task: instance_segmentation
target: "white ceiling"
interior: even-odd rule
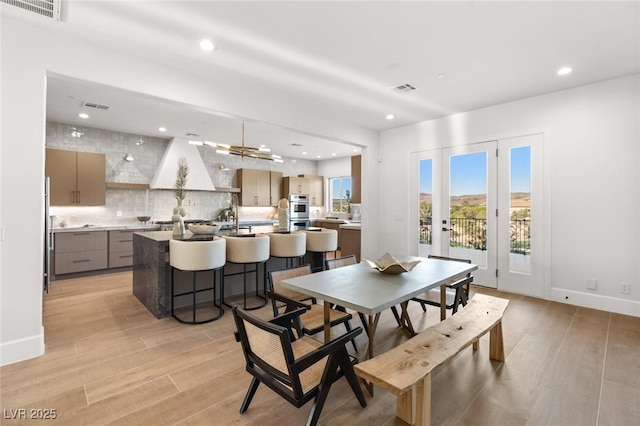
[[[346,2],[273,2],[154,1],[98,2],[74,1],[64,3],[62,31],[87,41],[105,45],[194,73],[246,87],[268,89],[301,106],[374,130],[383,130],[640,72],[640,2],[389,2],[368,1]],[[170,137],[192,132],[211,140],[236,144],[240,143],[240,120],[121,91],[68,80],[53,80],[49,85],[47,115],[51,120],[153,136]],[[285,156],[307,158],[353,155],[352,147],[259,123],[249,123],[246,132],[246,144],[264,143]],[[76,119],[81,100],[111,105],[109,112],[97,111],[86,122]],[[212,38],[219,48],[203,55],[196,43],[203,37]],[[417,89],[403,95],[389,89],[408,82]],[[566,76],[555,75],[561,66],[571,66],[574,72]],[[170,130],[164,135],[156,131],[159,122]],[[305,147],[296,150],[289,144],[302,141]],[[391,121],[384,119],[389,112],[397,117]]]

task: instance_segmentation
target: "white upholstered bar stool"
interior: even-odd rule
[[[312,266],[313,272],[325,269],[326,252],[337,252],[338,237],[338,233],[336,230],[323,228],[318,229],[310,230],[305,230],[306,236],[306,252],[311,254],[313,259]]]
[[[302,259],[306,252],[306,233],[299,231],[292,231],[288,233],[272,233],[268,234],[270,242],[270,257],[285,258],[285,267],[290,268],[296,266],[300,266]],[[296,264],[293,262],[297,260]]]
[[[222,304],[222,290],[224,286],[224,276],[222,271],[226,261],[226,241],[219,237],[215,237],[210,241],[192,241],[170,240],[169,252],[171,271],[171,315],[180,322],[188,324],[200,324],[213,321],[221,317],[225,313]],[[213,316],[208,315],[207,319],[197,319],[197,313],[206,313],[211,311],[210,307],[198,306],[197,294],[213,290]],[[191,288],[187,291],[176,292],[176,271],[190,272],[192,276]],[[182,318],[176,312],[176,300],[190,295],[191,309],[191,319]],[[197,272],[213,271],[212,285],[197,285]],[[218,272],[220,283],[220,302],[216,304],[216,272]]]
[[[225,271],[224,277],[243,275],[243,309],[248,310],[257,309],[266,305],[267,301],[266,293],[267,273],[267,262],[269,258],[270,248],[269,236],[261,234],[257,234],[254,236],[222,236],[226,241],[226,260],[227,264],[242,264],[242,272],[228,273]],[[256,297],[263,300],[257,305],[247,306],[247,274],[255,273],[255,293]],[[259,266],[262,265],[263,289],[263,294],[259,295]],[[233,306],[225,301],[225,291],[223,286],[222,295],[222,302],[226,305],[231,307]],[[247,269],[249,265],[253,265],[254,269]]]

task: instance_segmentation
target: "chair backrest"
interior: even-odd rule
[[[357,260],[355,254],[344,256],[338,258],[325,260],[325,268],[329,270],[330,269],[334,269],[350,265],[357,264]]]
[[[308,264],[301,266],[292,268],[269,272],[269,280],[272,291],[294,300],[306,300],[311,298],[311,296],[285,288],[281,284],[282,280],[311,274],[311,266]]]
[[[275,377],[280,383],[275,386],[290,394],[292,387],[295,394],[301,395],[303,390],[298,375],[291,371],[290,367],[295,360],[291,343],[292,338],[288,329],[253,316],[243,310],[236,307],[232,310],[236,326],[239,340],[242,346],[248,370],[253,374],[261,370],[269,376]],[[272,380],[270,386],[275,384]]]
[[[226,242],[223,238],[217,237],[210,241],[190,241],[170,240],[170,247],[169,251],[170,265],[180,270],[193,271],[207,270],[222,267],[226,262]]]

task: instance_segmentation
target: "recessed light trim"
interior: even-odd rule
[[[88,114],[84,113],[80,113],[79,112],[78,117],[84,119],[88,119],[90,116]]]
[[[392,114],[387,114],[385,118],[388,120],[392,120],[396,117]]]
[[[167,130],[166,128],[161,126],[162,127],[158,127],[158,131],[162,132],[166,132]]]
[[[440,79],[444,79],[446,76],[446,74],[442,73],[441,73],[437,75],[437,78]]]
[[[198,44],[200,48],[204,51],[212,51],[216,50],[216,46],[211,40],[207,39],[201,39]]]
[[[557,75],[563,76],[561,75],[567,75],[571,73],[572,72],[572,68],[570,67],[562,67],[557,71]]]

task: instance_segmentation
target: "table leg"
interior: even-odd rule
[[[440,317],[441,321],[445,320],[446,318],[446,284],[444,284],[440,286]]]
[[[375,332],[380,318],[380,313],[376,313],[378,314],[368,316],[368,325],[369,333],[368,337],[369,341],[368,344],[367,359],[372,359],[374,355],[374,351],[373,347],[374,339]],[[370,382],[364,381],[365,386],[370,395],[373,396],[373,384]]]
[[[330,312],[331,306],[329,302],[325,301],[324,302],[324,344],[328,343],[331,339]]]
[[[412,323],[409,315],[407,309],[408,305],[408,301],[406,301],[401,303],[401,319],[402,327],[405,331],[409,333],[410,337],[412,337],[416,335],[416,333],[412,325]]]

